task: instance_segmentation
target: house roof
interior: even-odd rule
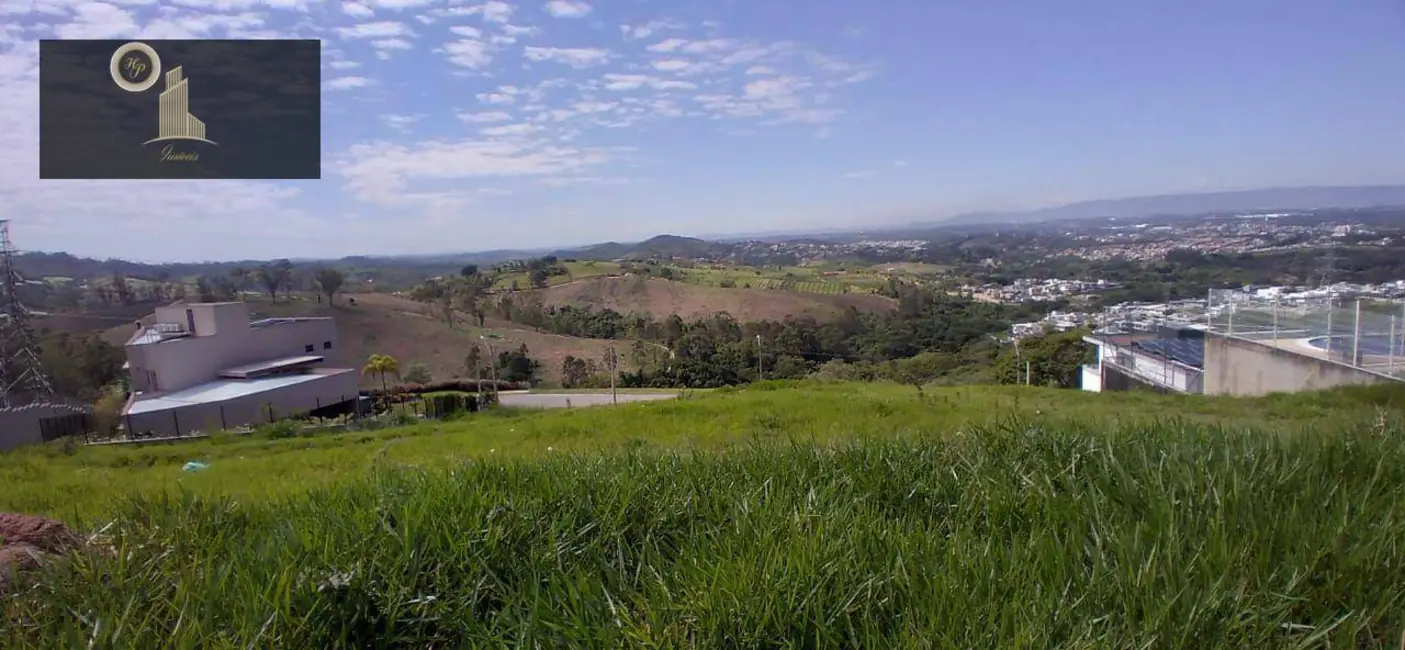
[[[253,363],[222,370],[218,373],[220,377],[234,379],[249,379],[272,372],[292,369],[324,361],[324,357],[313,355],[298,356],[281,358]]]
[[[139,396],[129,406],[123,415],[136,415],[173,409],[187,406],[220,402],[315,381],[355,371],[351,369],[320,369],[315,371],[302,374],[282,375],[252,379],[220,379],[163,395],[144,399]]]

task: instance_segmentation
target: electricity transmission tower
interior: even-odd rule
[[[53,390],[40,361],[39,348],[29,320],[29,312],[20,302],[19,289],[23,282],[15,263],[16,251],[9,236],[9,220],[0,220],[0,407],[17,406],[53,397]]]

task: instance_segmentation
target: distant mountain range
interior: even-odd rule
[[[1088,201],[1024,212],[989,212],[971,213],[925,223],[930,226],[1026,222],[1109,217],[1148,217],[1273,210],[1302,210],[1326,208],[1356,208],[1405,205],[1405,185],[1372,186],[1277,188],[1190,194],[1177,194]]]
[[[970,228],[985,225],[1114,217],[1125,218],[1190,215],[1258,211],[1297,211],[1315,209],[1405,206],[1405,185],[1374,186],[1278,188],[1191,194],[1179,194],[1090,201],[1024,212],[993,212],[969,213],[946,219],[936,219],[899,226],[856,229],[846,232],[838,230],[727,236],[706,239],[665,234],[635,243],[608,242],[573,248],[518,249],[424,255],[353,256],[335,260],[298,260],[302,263],[329,263],[342,266],[375,267],[409,266],[454,268],[467,263],[490,265],[511,260],[553,255],[559,258],[612,259],[630,256],[703,257],[725,255],[731,244],[745,240],[792,241],[807,239],[838,240],[878,236],[903,239],[930,237],[947,228]],[[129,275],[146,276],[161,272],[177,277],[214,271],[225,272],[238,266],[255,268],[259,261],[152,264],[77,258],[64,253],[38,253],[21,255],[21,266],[32,277],[52,276],[91,277],[119,270]]]

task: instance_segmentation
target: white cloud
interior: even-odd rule
[[[494,137],[527,135],[540,130],[541,127],[528,123],[513,124],[484,128],[481,132],[485,135]]]
[[[544,6],[545,11],[551,15],[560,18],[579,18],[588,15],[591,11],[591,6],[585,2],[569,0],[552,0]]]
[[[616,186],[630,185],[630,179],[622,177],[576,176],[574,177],[565,177],[547,178],[540,181],[541,184],[554,187],[565,187],[581,185]]]
[[[635,90],[643,88],[649,88],[655,90],[691,90],[699,87],[695,83],[686,81],[672,80],[667,80],[647,75],[608,73],[603,76],[605,82],[603,87],[608,90],[621,91]]]
[[[501,28],[502,34],[508,37],[514,38],[522,36],[527,36],[534,35],[540,31],[538,27],[520,26],[509,24],[504,24]]]
[[[359,88],[371,85],[373,80],[360,76],[343,76],[326,81],[322,84],[326,90],[343,90]]]
[[[460,39],[460,40],[447,43],[438,51],[444,54],[451,64],[475,70],[483,68],[492,62],[494,56],[489,50],[488,44],[474,39]]]
[[[664,71],[677,71],[685,69],[690,66],[690,62],[683,60],[671,59],[669,60],[662,60],[653,62],[652,67],[657,70]]]
[[[560,48],[527,46],[524,51],[524,56],[528,59],[534,61],[548,61],[567,65],[573,68],[584,68],[602,64],[609,60],[610,54],[607,50],[596,48]]]
[[[380,116],[381,120],[391,127],[399,131],[408,131],[409,127],[416,122],[420,121],[424,116],[423,114],[411,115],[387,114]]]
[[[344,60],[339,60],[337,61],[333,61],[328,64],[332,69],[343,70],[353,69],[359,67],[360,63],[354,61]]]
[[[583,101],[574,104],[570,107],[579,113],[586,114],[590,114],[607,112],[619,105],[617,102]]]
[[[893,166],[901,168],[902,167],[906,167],[909,163],[905,160],[897,160],[893,162]]]
[[[342,5],[342,12],[355,18],[368,18],[374,15],[373,10],[363,4],[356,2],[344,2]]]
[[[478,178],[573,175],[611,161],[611,155],[603,150],[548,145],[533,147],[505,140],[485,141],[453,141],[433,140],[410,145],[383,143],[356,145],[334,161],[334,168],[358,198],[383,205],[403,205],[405,201],[402,197],[413,182]]]
[[[666,20],[654,20],[640,25],[620,25],[621,30],[624,37],[629,40],[637,40],[647,38],[661,31],[668,29],[680,29],[682,26],[677,23]]]
[[[500,23],[507,23],[513,12],[514,8],[505,2],[493,0],[480,5],[483,19],[489,22]]]
[[[381,39],[406,36],[412,35],[412,31],[403,23],[392,21],[375,22],[358,24],[350,27],[342,27],[337,30],[343,37],[355,39]]]
[[[657,43],[646,48],[649,52],[674,52],[688,43],[685,39],[671,38],[664,41]]]
[[[486,123],[508,121],[512,119],[512,115],[503,111],[485,111],[487,112],[465,113],[459,113],[457,116],[460,120],[469,123]]]
[[[376,8],[394,11],[417,8],[432,4],[439,0],[364,0]]]
[[[515,98],[512,94],[502,93],[478,93],[475,97],[480,101],[486,104],[500,105],[511,104],[515,102]]]
[[[476,28],[469,26],[455,26],[450,28],[450,31],[455,34],[473,39],[482,39],[482,31]]]
[[[407,50],[412,48],[412,44],[408,40],[397,38],[376,40],[372,42],[372,47],[377,50],[377,57],[383,59],[389,59],[392,51],[399,50]]]
[[[777,73],[774,69],[764,66],[755,66],[748,68],[745,72],[746,75],[767,75]]]
[[[859,171],[854,171],[845,174],[845,178],[852,179],[862,179],[871,178],[877,175],[877,172],[873,170],[863,170]]]

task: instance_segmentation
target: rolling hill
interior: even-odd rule
[[[895,309],[896,302],[886,297],[869,294],[824,295],[775,290],[714,287],[638,276],[632,277],[597,277],[561,284],[532,292],[548,305],[605,308],[624,313],[639,312],[659,317],[676,314],[685,320],[724,311],[739,321],[782,320],[787,316],[810,315],[820,318],[832,317],[850,306],[863,312],[880,312]]]

